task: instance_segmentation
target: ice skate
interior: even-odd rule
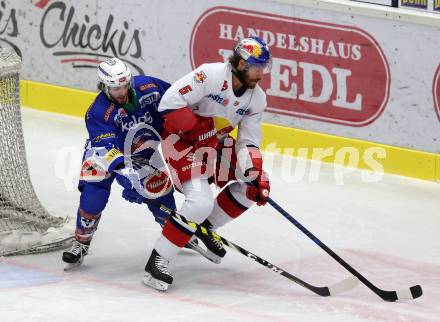
[[[145,274],[143,280],[144,284],[153,288],[159,291],[166,291],[173,282],[173,277],[168,267],[169,261],[164,258],[153,249],[145,268]]]
[[[68,251],[63,252],[62,259],[65,262],[64,271],[68,271],[72,269],[81,265],[85,256],[89,253],[88,252],[89,245],[83,244],[75,240],[70,250]]]
[[[211,232],[212,224],[207,220],[201,225],[206,228],[206,233],[199,229],[196,230],[195,234],[203,243],[206,247],[206,251],[202,249],[205,254],[201,254],[213,262],[219,264],[226,253],[226,251],[223,246],[222,242],[214,238]],[[198,244],[197,247],[201,248]]]

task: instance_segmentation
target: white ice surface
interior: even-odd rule
[[[189,251],[182,252],[171,265],[176,281],[167,293],[160,293],[141,285],[144,266],[160,229],[146,207],[125,202],[121,197],[121,189],[115,184],[101,223],[83,267],[77,271],[65,273],[62,269],[61,251],[46,254],[3,258],[0,262],[0,321],[192,321],[306,321],[310,322],[405,321],[423,322],[440,321],[440,197],[440,184],[386,175],[377,183],[363,183],[359,170],[344,177],[345,185],[336,185],[333,166],[322,165],[319,180],[311,183],[308,177],[296,182],[286,182],[286,173],[282,171],[279,160],[271,171],[272,187],[271,197],[338,254],[381,289],[398,290],[420,283],[425,293],[419,300],[394,303],[384,302],[362,284],[349,293],[330,298],[322,298],[231,250],[220,265],[215,265]],[[86,133],[82,120],[23,108],[24,129],[28,161],[34,187],[43,204],[55,215],[75,217],[79,195],[74,186],[75,178],[66,178],[70,174],[77,175]],[[349,275],[341,266],[271,207],[254,207],[240,218],[218,231],[223,236],[305,280],[316,285],[329,285]]]

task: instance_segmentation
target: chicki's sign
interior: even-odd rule
[[[268,14],[226,7],[216,7],[208,10],[196,22],[191,36],[190,47],[191,62],[194,68],[204,63],[225,60],[232,54],[232,49],[237,40],[249,36],[259,36],[267,42],[271,49],[273,57],[273,62],[271,74],[260,82],[267,95],[269,112],[352,126],[364,126],[376,120],[384,109],[388,101],[390,84],[390,75],[388,63],[378,43],[366,32],[358,28]]]

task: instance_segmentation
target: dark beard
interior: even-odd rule
[[[246,72],[244,71],[239,71],[235,69],[232,69],[232,72],[238,79],[243,85],[243,86],[248,87],[248,83],[246,79]]]

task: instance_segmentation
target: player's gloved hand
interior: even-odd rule
[[[122,193],[122,197],[130,202],[133,202],[141,204],[144,200],[144,197],[138,193],[142,188],[139,175],[137,171],[131,168],[125,168],[116,171],[116,180],[124,189]]]
[[[263,161],[261,153],[258,147],[254,146],[247,146],[247,151],[250,157],[251,165],[244,173],[248,185],[246,190],[246,194],[247,198],[251,200],[256,201],[258,206],[261,206],[266,204],[269,198],[270,188],[270,183],[267,174],[262,170],[263,165]]]
[[[197,116],[198,121],[192,129],[187,132],[181,134],[181,137],[190,141],[194,143],[194,146],[196,150],[202,147],[207,147],[216,148],[219,142],[213,119],[210,117]]]
[[[259,207],[266,204],[269,198],[270,188],[270,182],[266,172],[262,170],[262,172],[255,168],[251,168],[245,171],[245,175],[250,181],[247,186],[246,193],[247,198],[256,202]]]
[[[165,130],[170,133],[178,134],[180,137],[193,143],[195,149],[202,147],[209,147],[216,148],[218,143],[214,121],[211,117],[204,117],[194,114],[192,110],[187,107],[185,107],[167,113],[163,115],[164,119],[163,125]]]
[[[135,203],[142,204],[144,201],[144,197],[138,193],[135,189],[123,189],[122,196],[125,199],[130,202]]]

